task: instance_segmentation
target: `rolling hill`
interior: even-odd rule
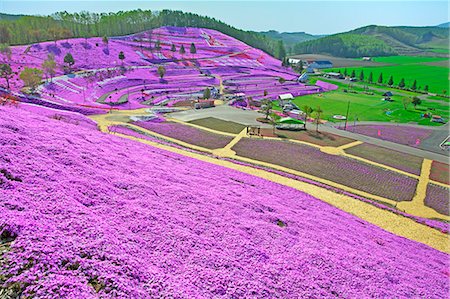
[[[405,26],[393,27],[370,25],[347,32],[328,36],[317,39],[296,44],[293,49],[295,54],[307,53],[328,54],[335,56],[344,57],[379,56],[394,55],[423,55],[448,57],[449,29],[438,27],[409,27]]]
[[[317,39],[322,37],[326,35],[315,35],[309,34],[305,32],[280,32],[273,30],[269,30],[271,31],[258,32],[272,39],[278,40],[282,40],[286,48],[286,50],[288,54],[292,52],[293,48],[294,45],[298,43]]]
[[[63,122],[18,108],[0,106],[0,232],[0,294],[6,294],[6,298],[20,298],[30,293],[33,298],[290,298],[306,297],[321,298],[413,297],[444,298],[448,290],[448,255],[425,245],[388,232],[300,191],[251,175],[152,146],[102,133],[93,128]]]

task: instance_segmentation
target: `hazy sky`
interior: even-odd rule
[[[192,12],[216,18],[236,27],[248,30],[263,31],[271,29],[281,31],[303,31],[315,34],[327,34],[345,31],[372,24],[383,25],[404,25],[419,26],[436,25],[448,21],[448,1],[348,1],[207,1],[89,1],[85,0],[77,1],[47,1],[31,0],[27,1],[7,0],[0,0],[0,12],[14,14],[36,14],[45,15],[60,11],[75,12],[85,10],[95,12],[106,12],[141,8],[153,10],[170,9]]]

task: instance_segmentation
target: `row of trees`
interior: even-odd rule
[[[364,70],[361,70],[358,76],[356,75],[356,71],[352,70],[351,74],[349,75],[347,69],[344,69],[343,75],[346,77],[348,76],[351,78],[358,79],[362,82],[373,83],[375,83],[372,72],[370,72],[366,80]],[[405,78],[401,78],[397,86],[402,89],[406,88]],[[417,86],[417,80],[412,81],[414,82],[408,87],[412,90],[417,90],[421,88]],[[376,82],[376,83],[381,84],[385,83],[384,82],[383,73],[380,73]],[[394,82],[394,77],[390,76],[387,82],[388,86],[392,87],[395,85]],[[423,87],[423,91],[428,92],[430,86],[426,85]],[[341,73],[340,69],[338,73]]]
[[[240,30],[215,19],[195,14],[178,11],[164,10],[156,12],[138,9],[129,11],[121,11],[114,13],[97,13],[83,12],[77,13],[59,12],[49,16],[24,16],[14,20],[0,20],[0,43],[6,43],[12,45],[25,44],[76,37],[121,36],[144,31],[163,26],[198,27],[213,29],[217,30],[262,50],[278,58],[286,57],[283,41],[278,41],[256,32]]]

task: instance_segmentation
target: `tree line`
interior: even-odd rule
[[[375,79],[373,73],[374,72],[370,72],[367,77],[362,69],[357,76],[355,69],[349,74],[346,68],[344,71],[338,70],[338,73],[343,74],[344,77],[349,77],[355,79],[357,79],[362,82],[372,83],[376,83],[382,85],[383,85],[385,81],[389,87],[397,87],[401,89],[409,89],[413,91],[423,90],[425,92],[429,92],[429,85],[419,86],[416,79],[410,86],[406,86],[405,80],[406,79],[402,78],[396,83],[393,76],[389,76],[389,78],[386,82],[384,77],[382,71],[376,80]],[[446,90],[442,90],[444,96],[447,92]]]
[[[216,19],[191,13],[187,13],[180,11],[165,10],[159,11],[139,10],[121,11],[114,13],[93,13],[84,11],[77,13],[59,12],[49,16],[24,16],[11,20],[0,20],[0,43],[15,45],[26,44],[70,38],[81,37],[122,36],[144,31],[163,26],[196,27],[200,27],[217,30],[221,32],[244,42],[253,47],[258,48],[278,58],[283,58],[286,54],[283,42],[275,40],[256,32],[240,30]]]

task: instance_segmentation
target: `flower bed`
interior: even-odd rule
[[[450,178],[449,180],[450,170],[449,165],[450,164],[433,161],[432,164],[430,176],[430,179],[443,183],[448,184],[450,184]]]
[[[171,123],[169,122],[165,123],[143,122],[134,122],[134,124],[141,127],[160,134],[169,137],[191,144],[210,149],[215,149],[224,147],[234,138],[214,133],[177,123]]]
[[[347,130],[356,133],[372,137],[405,145],[416,147],[420,144],[422,140],[426,139],[433,131],[429,129],[397,125],[358,125],[356,126],[349,126]]]
[[[448,255],[420,243],[396,236],[299,191],[252,176],[84,128],[77,128],[63,123],[56,126],[54,121],[22,111],[0,107],[0,141],[16,139],[20,133],[20,142],[7,144],[0,153],[0,168],[7,170],[9,179],[5,179],[4,171],[0,174],[3,181],[0,194],[0,224],[3,240],[14,240],[5,256],[9,262],[0,269],[0,274],[18,287],[24,296],[63,298],[131,297],[136,298],[151,298],[163,295],[180,298],[245,297],[268,298],[278,297],[287,298],[301,297],[324,298],[338,296],[346,298],[379,297],[408,297],[445,298],[448,292]]]
[[[340,156],[331,155],[323,153],[319,150],[309,146],[280,141],[243,138],[232,148],[239,155],[257,160],[271,163],[310,174],[322,178],[359,190],[387,198],[397,201],[407,201],[411,200],[415,192],[417,180],[358,161]]]
[[[239,134],[244,128],[245,130],[246,126],[239,123],[234,122],[230,121],[226,121],[219,119],[211,117],[199,119],[193,120],[188,122],[194,124],[201,126],[219,131],[230,133]]]
[[[425,205],[432,208],[438,212],[445,215],[450,216],[450,202],[449,198],[450,194],[450,188],[447,188],[430,183],[427,187],[427,194],[425,200]]]
[[[364,158],[375,162],[390,166],[413,174],[420,175],[422,162],[424,160],[420,157],[404,153],[373,145],[367,143],[363,143],[363,144],[346,149],[345,151],[349,154]]]
[[[275,129],[275,135],[272,129],[261,129],[261,133],[263,136],[274,137],[279,137],[292,139],[306,142],[323,146],[332,146],[336,147],[353,142],[355,140],[325,132],[305,131],[295,131],[281,130]]]

